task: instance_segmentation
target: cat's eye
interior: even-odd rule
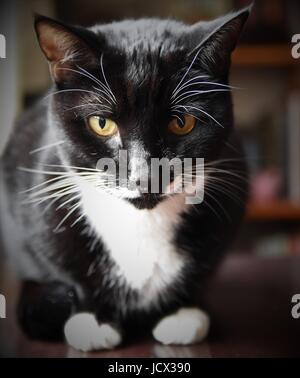
[[[107,137],[114,135],[118,131],[118,127],[116,123],[110,119],[101,117],[99,116],[92,116],[88,118],[88,124],[91,130],[96,134],[100,136]]]
[[[168,125],[168,130],[172,133],[176,135],[181,136],[189,134],[194,128],[196,124],[196,120],[193,116],[189,115],[185,115],[184,118],[180,119],[174,118]]]

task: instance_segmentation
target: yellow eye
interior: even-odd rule
[[[88,124],[92,131],[96,134],[100,136],[107,137],[114,135],[118,130],[118,128],[117,124],[113,121],[109,119],[104,118],[97,116],[90,116],[88,120]]]
[[[168,130],[174,134],[180,136],[186,135],[191,132],[194,128],[196,124],[196,120],[193,116],[189,115],[185,115],[184,117],[183,124],[178,118],[174,119],[170,122],[168,126]]]

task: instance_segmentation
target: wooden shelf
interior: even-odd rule
[[[281,220],[288,221],[300,221],[300,205],[298,206],[287,201],[278,201],[278,202],[267,204],[250,204],[248,207],[247,215],[246,219],[252,221],[283,221]]]
[[[291,46],[283,44],[273,45],[241,45],[234,51],[232,61],[234,66],[273,66],[277,67],[284,66],[295,66],[300,65],[300,59],[294,59],[291,54]]]

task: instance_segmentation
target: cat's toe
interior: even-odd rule
[[[153,331],[153,335],[156,340],[164,344],[171,344],[186,345],[201,342],[208,334],[210,322],[207,314],[202,310],[194,308],[182,308],[177,312],[162,319],[156,326]]]
[[[64,330],[65,337],[69,345],[76,349],[84,352],[95,351],[103,349],[112,349],[121,343],[122,339],[120,333],[109,324],[99,324],[93,314],[89,313],[80,313],[73,316],[66,322]]]

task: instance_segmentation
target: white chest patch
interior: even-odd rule
[[[177,195],[162,202],[153,209],[149,210],[139,210],[126,201],[115,196],[98,190],[88,183],[80,183],[82,198],[82,210],[96,232],[101,238],[118,268],[118,274],[126,279],[127,284],[131,287],[152,298],[167,285],[171,283],[179,275],[184,263],[184,258],[177,253],[172,243],[175,226],[178,222],[180,214],[186,209],[185,199],[183,195]]]

